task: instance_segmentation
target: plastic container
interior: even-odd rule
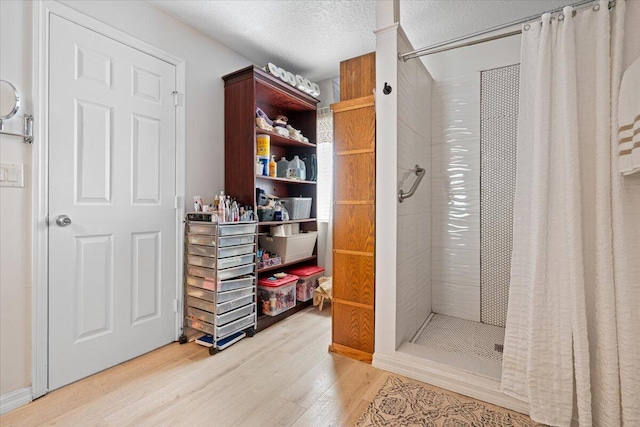
[[[289,218],[293,220],[300,219],[306,219],[310,218],[311,211],[312,205],[312,198],[304,197],[288,197],[286,198],[280,198],[280,201],[289,213]]]
[[[287,271],[288,274],[297,275],[299,279],[296,286],[296,295],[297,301],[307,301],[313,298],[314,291],[318,285],[318,279],[324,275],[324,268],[316,266],[305,266],[302,267],[291,269]]]
[[[227,237],[219,237],[218,242],[220,248],[232,246],[244,245],[254,243],[254,235],[252,234],[250,235],[233,236]]]
[[[254,234],[257,226],[255,223],[248,224],[220,225],[220,229],[219,234],[221,237],[245,234]]]
[[[215,328],[217,333],[218,339],[223,337],[231,334],[239,330],[246,328],[255,323],[255,313],[252,314],[220,327]]]
[[[196,245],[215,246],[215,236],[211,235],[201,235],[189,234],[191,235],[187,235],[187,243],[189,244]]]
[[[194,234],[215,235],[216,229],[216,224],[208,223],[201,223],[203,224],[188,223],[188,232]]]
[[[259,236],[259,246],[268,251],[276,254],[282,258],[282,263],[287,263],[310,257],[312,256],[317,238],[317,231],[313,231],[306,233],[302,233],[289,236],[277,237],[279,236]]]
[[[188,297],[199,298],[197,299],[205,300],[211,302],[215,302],[215,292],[204,289],[191,286],[186,286],[186,292]]]
[[[254,277],[252,276],[245,276],[228,280],[220,281],[218,283],[218,291],[223,292],[238,289],[245,288],[253,285],[253,281]]]
[[[281,279],[273,280],[269,280],[265,278],[258,281],[258,293],[263,313],[270,316],[275,316],[295,306],[296,304],[296,284],[299,276],[292,275],[288,275]]]
[[[250,264],[238,267],[230,268],[222,270],[218,270],[218,280],[224,280],[231,279],[236,277],[253,273],[255,268],[255,263]]]
[[[222,269],[225,269],[253,263],[255,262],[255,254],[251,253],[251,254],[244,255],[232,257],[218,259],[218,269]],[[208,259],[206,258],[200,258],[203,259]],[[221,271],[219,270],[219,274]]]
[[[193,328],[207,333],[213,335],[215,334],[215,330],[214,326],[206,322],[200,320],[187,317],[186,316],[185,321],[186,325]]]
[[[216,248],[211,246],[203,246],[191,245],[187,245],[187,254],[192,255],[207,257],[216,257]]]
[[[218,304],[224,303],[230,301],[250,295],[253,295],[253,287],[249,288],[246,288],[223,292],[218,292],[217,296],[217,300]]]
[[[187,258],[187,263],[190,265],[209,268],[215,268],[216,259],[214,258],[194,256],[192,255],[188,255]]]
[[[199,277],[215,283],[216,275],[216,271],[212,269],[197,266],[187,265],[186,267],[188,275],[193,276]],[[244,273],[247,274],[249,273]]]
[[[258,209],[258,215],[259,221],[263,222],[274,221],[275,210],[271,208],[267,208],[269,209]]]
[[[263,159],[264,158],[269,159],[270,155],[270,136],[265,134],[257,134],[256,137],[256,154],[259,158]]]
[[[219,249],[218,254],[218,258],[225,258],[233,256],[236,256],[248,254],[255,254],[255,244],[250,244],[248,245],[234,246],[222,248]]]
[[[242,307],[228,312],[224,314],[216,313],[216,325],[223,325],[236,320],[240,318],[254,313],[256,307],[252,304],[246,305]]]
[[[248,304],[252,304],[254,300],[254,295],[253,294],[246,296],[218,304],[217,307],[216,313],[223,314],[227,312],[243,306]]]
[[[306,167],[303,161],[299,157],[298,155],[295,155],[293,159],[288,164],[287,174],[286,178],[293,179],[306,180]]]
[[[277,177],[284,178],[286,179],[289,162],[285,157],[282,157],[277,163]]]

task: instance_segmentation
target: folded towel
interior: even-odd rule
[[[619,126],[619,168],[624,175],[628,175],[640,171],[640,59],[638,57],[626,71],[623,76],[620,89],[620,94],[618,102]]]

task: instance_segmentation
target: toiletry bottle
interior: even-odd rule
[[[226,222],[226,216],[224,198],[224,191],[221,191],[220,194],[218,202],[218,213],[219,221],[222,222]]]
[[[288,171],[288,178],[304,180],[306,179],[306,168],[304,162],[296,155],[293,160],[289,162]]]
[[[277,164],[275,160],[275,156],[273,154],[269,163],[269,176],[272,177],[276,177],[277,175]]]

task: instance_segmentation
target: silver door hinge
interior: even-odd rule
[[[174,106],[179,106],[179,93],[177,91],[173,91],[174,99]]]
[[[179,196],[174,196],[174,209],[178,209],[179,208],[180,198]]]

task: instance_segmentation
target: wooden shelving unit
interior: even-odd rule
[[[223,77],[225,84],[225,191],[235,196],[242,204],[253,206],[255,212],[257,208],[255,197],[257,187],[268,193],[280,197],[311,197],[313,201],[310,219],[283,221],[267,221],[259,223],[259,234],[268,233],[271,226],[296,223],[300,224],[300,229],[306,231],[317,231],[316,212],[317,186],[315,181],[306,181],[269,177],[255,174],[256,153],[256,135],[265,134],[270,136],[270,153],[277,161],[284,157],[290,161],[296,154],[301,158],[316,154],[317,99],[268,74],[256,66],[250,66]],[[286,116],[290,125],[299,130],[310,142],[306,143],[258,128],[255,123],[256,111],[258,106],[271,118],[281,115]],[[276,316],[258,316],[258,331],[294,313],[302,307],[308,306],[310,302],[300,304]],[[292,263],[283,264],[259,270],[257,275],[265,275],[272,271],[301,264],[313,264],[317,262],[316,247],[312,256]]]

